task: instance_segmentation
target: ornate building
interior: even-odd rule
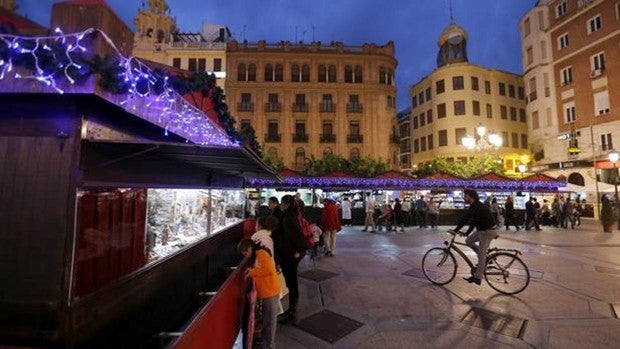
[[[596,180],[612,183],[618,174],[606,157],[620,137],[620,93],[620,51],[618,44],[620,37],[620,3],[616,1],[592,0],[540,0],[521,20],[520,25],[526,90],[528,97],[527,111],[529,118],[529,129],[535,162],[533,169],[555,177],[564,175],[570,183],[584,186],[588,201],[595,202]],[[613,187],[604,183],[599,183],[599,191],[613,191]]]
[[[136,31],[134,39],[134,55],[140,58],[186,70],[198,72],[213,72],[216,76],[220,87],[225,88],[226,44],[231,38],[231,34],[228,28],[222,25],[204,23],[200,33],[189,32],[185,33],[179,31],[175,19],[171,16],[169,7],[165,0],[148,0],[148,7],[143,5],[134,20]]]
[[[0,0],[0,8],[2,8],[6,9],[10,11],[16,11],[19,7],[15,0]]]
[[[229,74],[226,90],[228,104],[239,125],[250,124],[255,128],[259,141],[263,143],[266,152],[284,159],[285,167],[301,169],[309,157],[319,158],[328,153],[338,154],[348,158],[368,156],[393,164],[396,160],[396,147],[391,140],[392,127],[396,112],[394,73],[397,64],[392,41],[382,46],[367,44],[360,46],[346,46],[338,41],[324,46],[319,42],[294,44],[286,40],[272,45],[262,41],[255,43],[239,43],[233,40],[227,47],[227,70]]]
[[[519,75],[493,69],[489,69],[469,63],[467,57],[467,33],[452,21],[441,35],[438,41],[439,50],[437,58],[437,68],[410,89],[411,103],[409,122],[404,119],[405,114],[399,119],[401,143],[400,160],[401,169],[407,172],[413,172],[419,164],[429,161],[439,156],[447,157],[449,161],[467,161],[476,153],[462,145],[462,138],[468,136],[477,137],[476,126],[481,125],[501,136],[504,144],[490,152],[501,157],[508,175],[520,175],[517,171],[517,166],[523,161],[527,161],[529,152],[525,106],[525,97],[522,79]]]

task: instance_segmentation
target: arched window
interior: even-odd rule
[[[165,34],[163,30],[158,30],[157,35],[157,43],[161,43],[163,42],[165,38]]]
[[[574,172],[570,174],[568,178],[568,183],[574,184],[576,185],[583,186],[585,185],[585,181],[583,176],[580,173]]]
[[[353,81],[353,71],[352,67],[347,65],[346,67],[345,65],[344,78],[345,83],[352,83]]]
[[[300,82],[301,80],[301,72],[300,68],[298,64],[293,64],[291,70],[291,81],[294,82]]]
[[[275,81],[274,80],[274,70],[272,64],[266,64],[265,67],[264,77],[264,81],[269,82]]]
[[[249,64],[248,68],[247,81],[256,81],[256,65],[254,64]]]
[[[325,65],[319,65],[318,70],[318,82],[327,82],[327,69]]]
[[[296,149],[295,154],[295,165],[304,165],[306,160],[305,151],[305,149],[300,147]]]
[[[360,157],[360,152],[359,148],[355,147],[350,149],[350,160],[359,159]]]
[[[394,85],[394,73],[392,69],[388,69],[387,76],[387,84],[390,85]]]
[[[247,81],[246,78],[247,71],[246,68],[245,64],[241,63],[238,65],[237,72],[238,73],[237,80],[240,81]]]
[[[276,64],[275,69],[275,74],[274,81],[281,82],[283,81],[283,65],[281,64]]]
[[[330,65],[328,69],[328,76],[327,81],[332,83],[336,82],[337,78],[337,70],[335,65]]]
[[[323,156],[330,155],[334,154],[333,153],[333,151],[330,147],[326,147],[328,148],[325,148],[323,152]]]
[[[382,84],[387,84],[386,79],[386,71],[384,67],[381,67],[379,71],[379,83]]]
[[[277,158],[278,156],[278,152],[276,148],[274,147],[272,147],[268,149],[268,155],[273,158]]]
[[[360,65],[356,65],[358,66],[355,66],[354,75],[354,83],[362,83],[363,81],[362,67]]]
[[[304,64],[302,67],[301,77],[301,81],[304,82],[309,82],[310,80],[310,68],[308,64]]]

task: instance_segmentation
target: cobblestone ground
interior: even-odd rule
[[[492,246],[520,249],[532,275],[531,283],[525,291],[515,296],[500,295],[484,282],[479,286],[465,282],[461,277],[469,273],[463,261],[459,259],[459,275],[449,284],[443,287],[433,285],[414,271],[420,268],[423,255],[430,247],[441,246],[447,235],[443,226],[435,230],[409,228],[403,233],[365,233],[358,227],[346,227],[338,236],[335,257],[320,257],[313,261],[307,257],[300,266],[300,272],[315,269],[330,271],[339,275],[320,282],[300,278],[301,295],[299,318],[304,318],[326,309],[363,323],[361,327],[333,343],[325,341],[295,326],[278,326],[277,347],[282,348],[500,348],[506,347],[563,348],[620,348],[620,232],[605,234],[596,222],[585,222],[576,231],[545,227],[541,232],[508,232],[500,230],[500,238],[494,241]],[[413,277],[403,274],[413,269]],[[485,317],[490,312],[494,318]],[[468,255],[475,259],[472,251]]]

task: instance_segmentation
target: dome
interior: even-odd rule
[[[467,52],[466,48],[467,38],[467,34],[465,30],[459,26],[452,20],[451,23],[444,29],[439,38],[438,41],[439,50],[437,58],[437,66],[441,67],[447,64],[456,63],[467,62]]]

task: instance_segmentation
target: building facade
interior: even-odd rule
[[[233,40],[227,46],[227,71],[229,75],[226,86],[227,103],[239,126],[250,124],[254,127],[259,142],[264,144],[264,152],[283,159],[286,167],[297,169],[302,169],[309,158],[321,158],[328,153],[337,154],[347,158],[370,157],[384,160],[392,165],[397,160],[396,145],[392,140],[393,121],[396,114],[396,90],[394,84],[394,73],[397,63],[394,57],[394,44],[390,42],[382,46],[367,44],[360,46],[346,46],[338,41],[325,46],[318,42],[296,44],[286,41],[271,45],[262,40],[255,43],[239,43]]]
[[[527,112],[530,120],[529,127],[535,163],[532,169],[553,176],[565,176],[569,183],[585,186],[588,198],[592,200],[597,180],[603,182],[613,182],[617,173],[607,159],[607,155],[614,147],[614,141],[620,141],[620,93],[620,49],[618,45],[620,38],[620,1],[588,0],[550,0],[538,2],[521,20],[521,34],[524,57],[525,86],[528,97]],[[609,191],[610,187],[600,183],[601,191]]]
[[[411,106],[409,124],[401,118],[401,151],[400,160],[402,169],[407,172],[414,172],[418,165],[440,156],[445,157],[450,161],[468,162],[476,153],[462,145],[462,138],[468,136],[477,137],[476,127],[483,124],[489,132],[494,132],[502,137],[503,142],[501,146],[490,152],[502,158],[507,174],[517,176],[517,166],[529,158],[529,142],[527,131],[525,104],[525,93],[521,76],[503,71],[485,68],[469,63],[467,59],[467,33],[453,22],[441,34],[438,42],[439,50],[437,61],[438,68],[410,88]],[[409,140],[402,132],[410,128]]]
[[[225,89],[226,73],[226,45],[232,36],[229,30],[226,26],[208,23],[203,23],[202,32],[180,32],[174,19],[170,14],[170,10],[165,0],[148,0],[148,6],[143,5],[134,20],[136,31],[134,39],[134,55],[140,58],[195,72],[212,72],[217,77],[217,85]]]

